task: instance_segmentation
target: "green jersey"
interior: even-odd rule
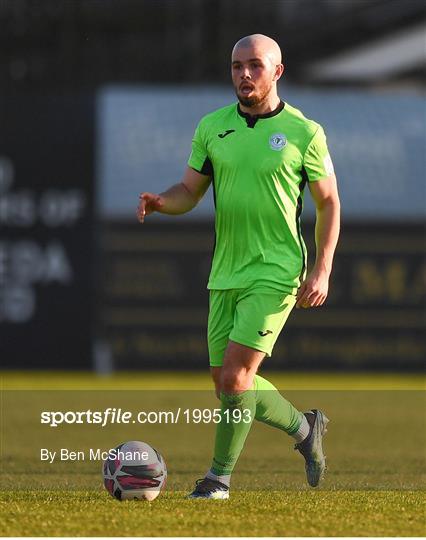
[[[303,193],[306,182],[313,182],[333,174],[333,167],[327,148],[325,134],[320,125],[304,117],[300,111],[282,101],[280,106],[269,114],[254,116],[247,115],[235,104],[222,108],[203,117],[196,130],[192,143],[192,150],[188,163],[190,167],[203,174],[210,175],[212,179],[216,212],[215,224],[216,238],[212,267],[208,284],[209,289],[234,289],[245,288],[255,283],[290,293],[296,292],[306,273],[306,248],[301,234],[300,221],[303,203]]]

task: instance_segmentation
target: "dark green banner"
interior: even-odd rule
[[[426,345],[423,333],[426,265],[423,258],[424,230],[421,225],[364,225],[344,226],[337,252],[328,301],[323,308],[293,311],[277,343],[272,357],[264,362],[264,368],[319,369],[339,368],[360,369],[421,369],[426,355]],[[206,329],[208,309],[208,293],[206,286],[214,240],[214,224],[202,222],[187,223],[177,220],[164,223],[151,222],[141,226],[136,223],[109,223],[105,228],[102,240],[103,259],[102,290],[103,299],[101,313],[105,333],[111,345],[116,367],[120,369],[137,368],[208,368]],[[311,256],[315,254],[312,225],[307,225],[304,233]]]

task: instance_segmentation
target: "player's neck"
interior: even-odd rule
[[[280,105],[281,101],[278,95],[274,95],[269,97],[260,103],[256,105],[251,107],[245,106],[240,102],[239,106],[241,111],[252,116],[256,116],[261,115],[268,114],[276,110]]]

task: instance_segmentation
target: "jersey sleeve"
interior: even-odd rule
[[[327,147],[326,138],[323,128],[320,125],[311,140],[304,154],[303,165],[307,174],[309,182],[314,182],[334,174],[334,167]]]
[[[200,122],[197,127],[192,140],[192,150],[190,156],[188,160],[188,165],[193,169],[202,174],[209,175],[209,177],[212,173],[212,165],[207,151],[203,129],[202,123]]]

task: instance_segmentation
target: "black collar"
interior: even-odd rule
[[[285,105],[284,101],[280,101],[280,102],[276,109],[265,114],[251,115],[242,111],[238,102],[237,109],[239,115],[245,118],[248,127],[253,128],[256,123],[258,119],[264,119],[273,117],[277,115],[284,109]]]

